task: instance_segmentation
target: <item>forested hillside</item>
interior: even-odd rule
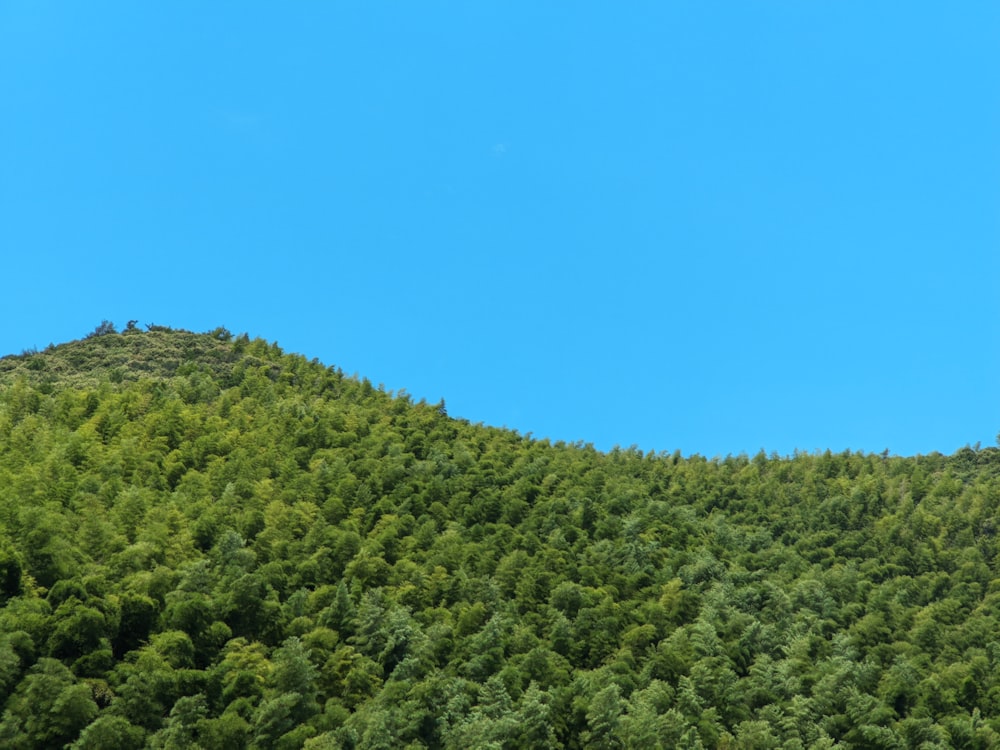
[[[247,335],[101,327],[87,339],[0,359],[0,746],[11,748],[818,748],[1000,748],[1000,587],[997,576],[1000,451],[992,447],[909,458],[851,453],[705,459],[548,442],[448,417],[443,404],[419,403]]]

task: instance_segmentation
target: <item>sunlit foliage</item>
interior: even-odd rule
[[[853,453],[707,458],[552,443],[448,417],[442,404],[418,403],[262,341],[220,330],[198,334],[131,323],[120,333],[106,322],[84,340],[0,359],[0,744],[6,747],[151,748],[809,748],[1000,747],[1000,591],[997,587],[1000,450],[989,448],[907,458]]]

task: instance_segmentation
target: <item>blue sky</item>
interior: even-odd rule
[[[4,272],[0,308],[0,353],[83,337],[104,318],[206,330],[224,324],[433,402],[444,396],[451,414],[554,439],[713,455],[847,449],[912,454],[994,444],[1000,423],[1000,3],[760,1],[756,2],[194,3],[62,3],[12,0],[0,4],[0,236]]]

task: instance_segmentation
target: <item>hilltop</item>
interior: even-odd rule
[[[233,363],[241,357],[242,347],[232,345],[233,334],[221,327],[205,335],[151,324],[146,332],[134,326],[119,334],[106,322],[85,338],[40,351],[29,351],[0,358],[0,383],[10,383],[19,376],[37,384],[48,383],[70,386],[94,385],[106,380],[113,383],[131,382],[144,378],[170,378],[186,363],[208,369],[214,376],[224,378],[231,373]],[[244,345],[250,340],[245,336],[241,340]]]
[[[451,418],[441,404],[420,403],[259,339],[218,329],[209,333],[102,326],[85,339],[0,359],[0,743],[7,747],[150,748],[596,748],[1000,747],[1000,592],[997,588],[1000,449],[966,448],[954,454],[905,457],[847,452],[709,459],[555,443]]]

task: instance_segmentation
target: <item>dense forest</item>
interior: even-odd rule
[[[967,447],[954,454],[908,457],[857,453],[692,457],[544,441],[447,416],[444,404],[420,403],[274,345],[221,329],[203,334],[130,324],[122,333],[106,322],[85,339],[0,359],[0,746],[8,748],[939,748],[1000,748],[1000,599],[997,508],[1000,503],[1000,449]]]

